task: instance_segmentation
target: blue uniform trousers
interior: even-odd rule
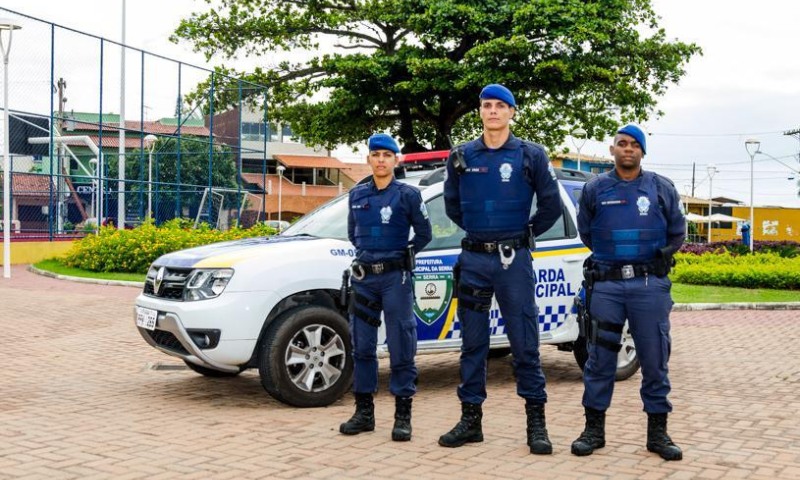
[[[397,270],[377,275],[367,275],[361,280],[352,279],[352,287],[354,292],[382,305],[390,358],[390,391],[394,396],[411,397],[416,393],[417,370],[415,364],[415,358],[417,346],[416,320],[413,313],[413,293],[411,273]],[[377,391],[378,377],[377,342],[378,328],[369,324],[362,319],[365,315],[375,318],[380,318],[380,310],[368,308],[355,302],[355,309],[350,319],[354,364],[354,393],[373,393]]]
[[[540,363],[538,317],[535,302],[535,279],[533,275],[532,259],[528,248],[517,249],[514,260],[507,270],[502,269],[499,253],[489,253],[462,251],[459,257],[461,271],[458,310],[462,341],[460,369],[462,382],[456,391],[461,402],[480,404],[487,398],[486,387],[487,362],[490,340],[489,314],[465,307],[466,302],[486,304],[492,300],[464,293],[464,288],[494,292],[505,324],[505,328],[513,355],[512,363],[517,380],[517,394],[536,403],[546,403],[545,380]]]
[[[599,281],[595,283],[590,302],[590,312],[593,318],[621,326],[628,320],[640,363],[643,379],[640,392],[646,413],[667,413],[672,411],[672,406],[667,397],[671,387],[668,377],[668,362],[671,346],[669,316],[673,303],[670,293],[671,283],[668,277],[651,276],[622,280]],[[589,343],[589,355],[584,371],[584,385],[583,406],[604,412],[610,405],[614,387],[618,354],[602,346]],[[599,330],[598,335],[605,339],[618,344],[622,334]]]

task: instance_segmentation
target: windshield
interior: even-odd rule
[[[281,234],[283,236],[289,236],[306,235],[325,238],[333,238],[343,240],[347,239],[348,194],[344,194],[325,204],[315,210],[304,216]]]

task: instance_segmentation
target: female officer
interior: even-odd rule
[[[394,169],[397,163],[398,145],[391,136],[379,133],[368,139],[368,161],[373,173],[371,181],[353,188],[349,195],[348,238],[356,248],[357,256],[352,266],[353,305],[350,324],[353,347],[355,414],[339,427],[341,434],[352,435],[375,429],[373,395],[377,389],[378,365],[376,352],[378,328],[382,311],[386,325],[386,333],[390,356],[390,391],[396,398],[395,422],[392,433],[393,441],[408,441],[411,437],[411,410],[412,398],[416,391],[417,371],[414,360],[417,345],[416,322],[413,312],[413,289],[411,275],[413,268],[413,256],[429,243],[432,237],[432,230],[425,207],[418,189],[398,182],[394,178]],[[412,227],[415,235],[409,243],[409,234]]]

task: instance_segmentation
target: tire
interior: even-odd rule
[[[640,369],[640,363],[636,351],[636,349],[627,320],[622,333],[622,347],[618,355],[617,362],[617,369],[615,375],[616,381],[626,380],[635,374]],[[588,354],[587,341],[586,337],[580,337],[573,343],[573,353],[578,366],[583,370],[588,359]]]
[[[258,364],[261,383],[265,390],[277,400],[296,407],[320,407],[329,405],[337,400],[349,389],[352,382],[353,366],[348,321],[338,313],[328,308],[316,306],[304,306],[286,312],[274,320],[265,334],[260,347]]]
[[[188,361],[184,360],[184,362],[189,368],[195,372],[207,377],[218,378],[230,378],[238,376],[244,369],[243,368],[236,372],[230,372],[222,371],[198,365]]]
[[[488,355],[488,359],[496,359],[503,358],[512,353],[510,347],[503,347],[501,348],[493,348],[489,350]]]

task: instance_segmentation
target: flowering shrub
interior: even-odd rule
[[[737,255],[722,248],[713,253],[696,254],[692,253],[679,253],[675,255],[676,265],[669,277],[675,282],[702,285],[715,285],[733,287],[783,289],[800,290],[800,256],[787,257],[775,252],[757,253],[750,255]]]
[[[91,271],[145,273],[152,262],[161,255],[179,250],[212,243],[251,237],[265,236],[274,234],[275,230],[262,224],[258,224],[248,229],[233,228],[227,231],[220,231],[212,228],[207,224],[202,224],[196,229],[192,228],[194,222],[184,219],[173,219],[157,227],[151,222],[147,222],[132,230],[118,230],[112,226],[100,228],[98,235],[90,235],[75,243],[62,260],[65,265]]]
[[[736,240],[735,240],[707,243],[687,243],[683,244],[679,252],[700,255],[707,253],[715,253],[728,252],[734,255],[742,255],[749,254],[749,247]],[[754,241],[754,253],[765,253],[770,252],[775,253],[782,257],[786,257],[790,258],[800,256],[800,243],[793,241]]]

